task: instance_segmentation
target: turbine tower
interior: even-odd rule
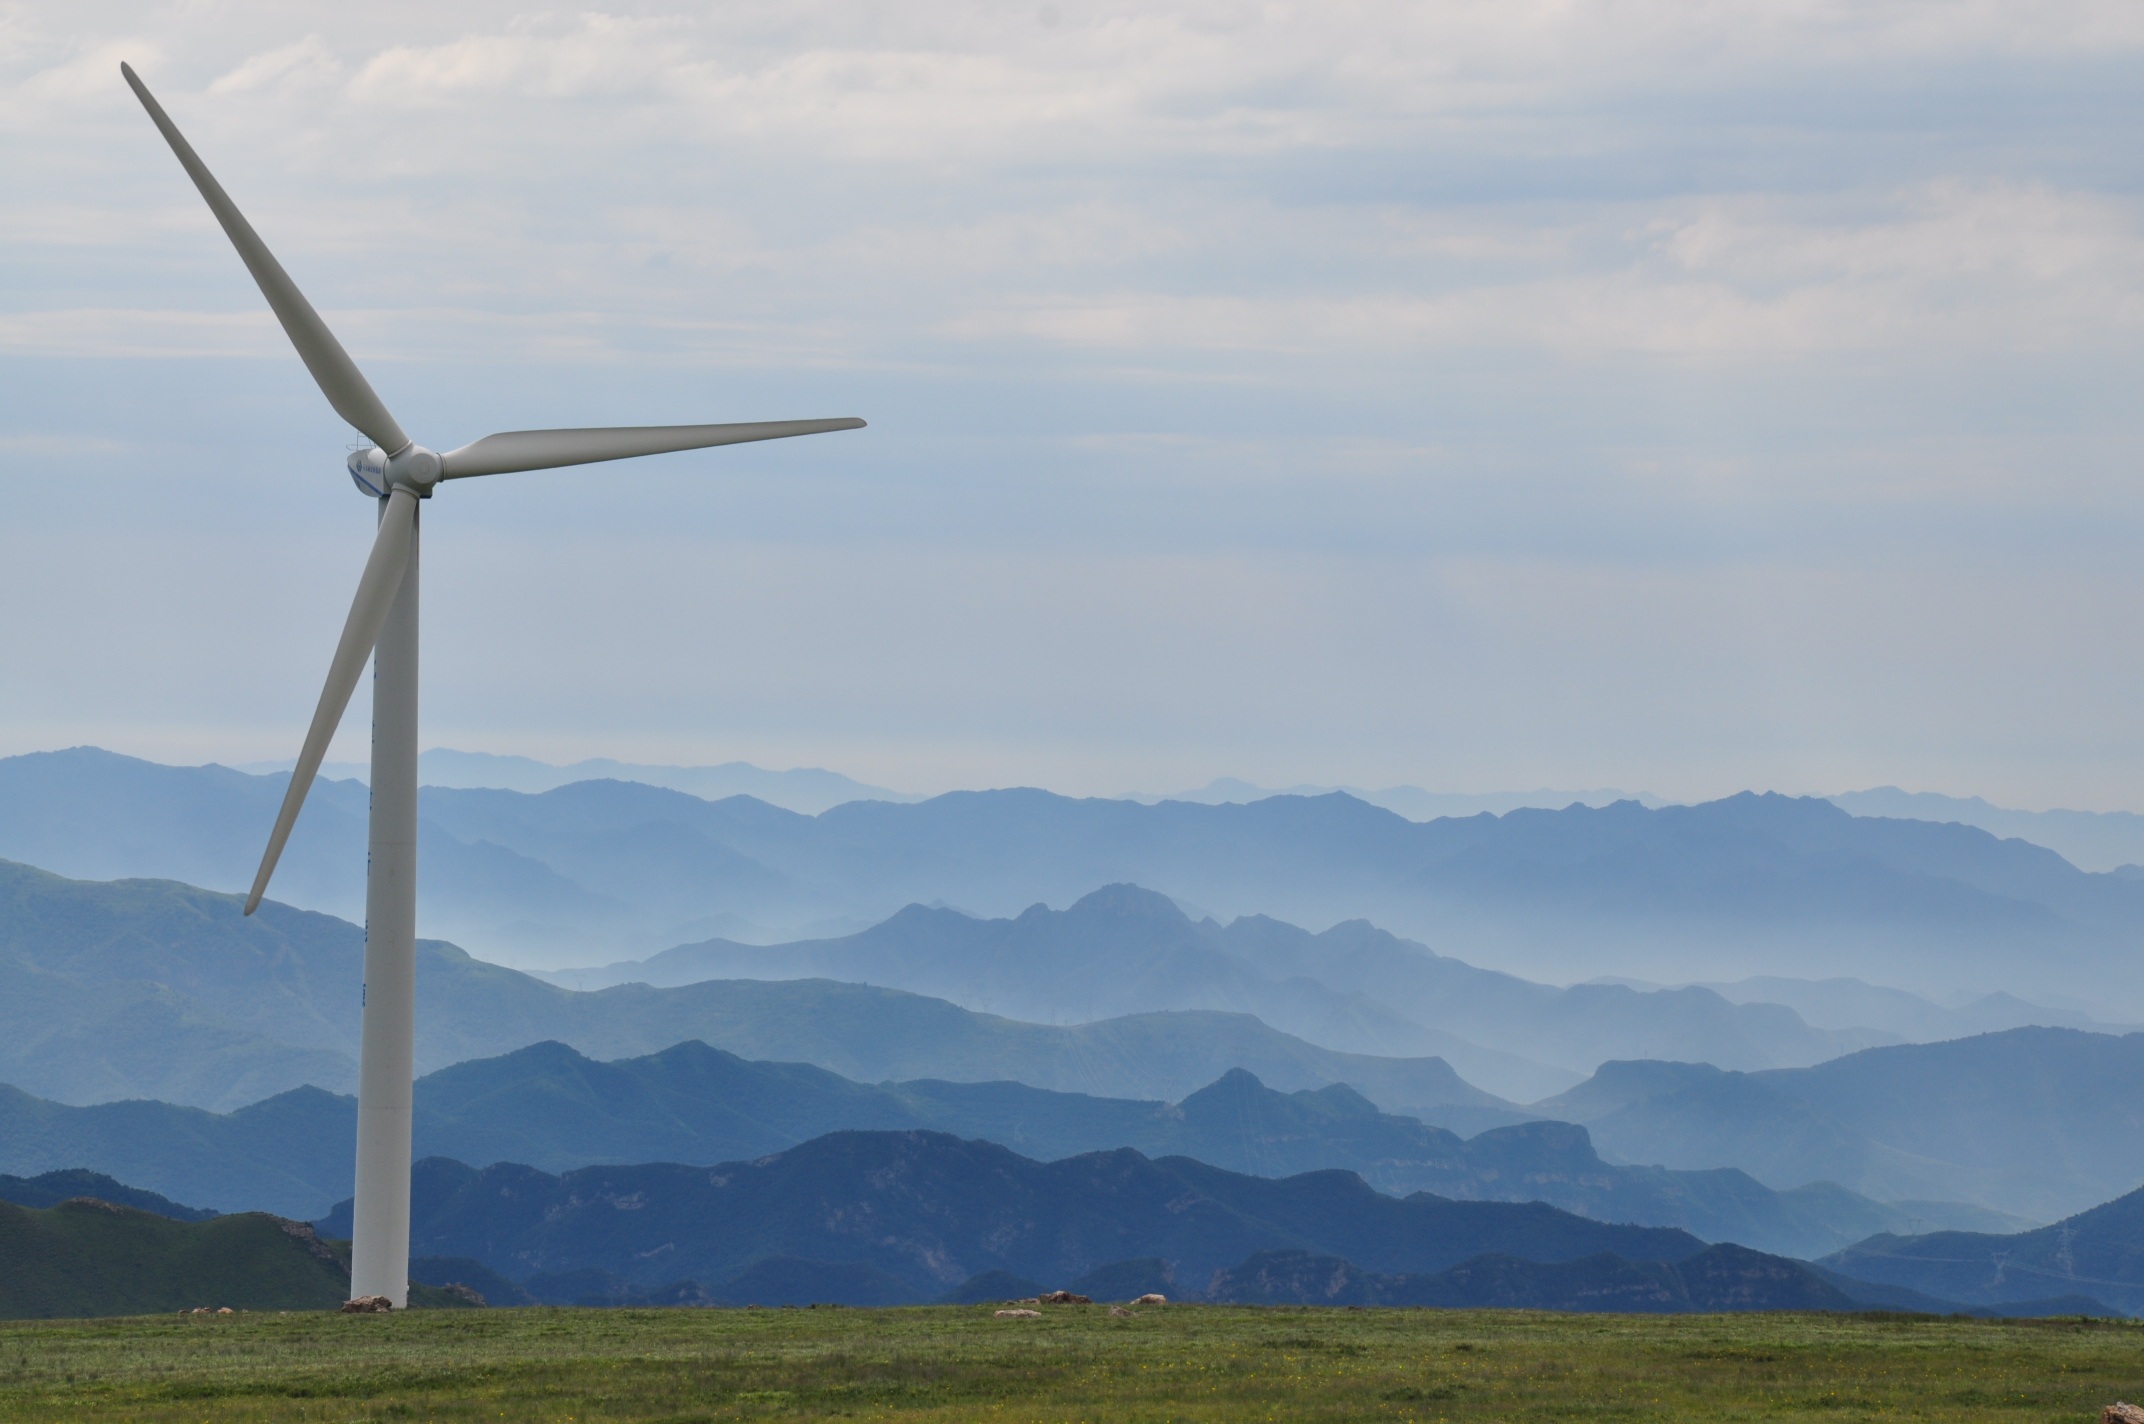
[[[369,657],[374,671],[368,878],[351,1286],[353,1296],[386,1296],[397,1309],[407,1305],[413,1075],[418,709],[419,506],[443,480],[573,465],[862,427],[856,418],[728,424],[514,431],[494,434],[440,454],[407,437],[341,345],[132,69],[122,63],[121,72],[212,211],[332,408],[373,443],[347,458],[351,478],[379,509],[375,539],[317,706],[244,909],[256,910],[310,787]]]

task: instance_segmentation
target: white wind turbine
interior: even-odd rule
[[[406,435],[337,340],[130,67],[121,72],[209,206],[332,408],[374,444],[347,459],[358,488],[378,501],[378,530],[321,695],[244,910],[255,911],[367,660],[373,660],[374,684],[366,932],[351,1286],[353,1296],[386,1296],[397,1309],[406,1305],[410,1206],[418,735],[418,506],[440,480],[564,466],[861,427],[854,418],[728,424],[517,431],[494,434],[442,454],[416,444]]]

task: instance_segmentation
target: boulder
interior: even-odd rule
[[[1163,1305],[1167,1303],[1167,1298],[1159,1293],[1147,1293],[1135,1299],[1131,1304],[1138,1305]]]
[[[2117,1402],[2104,1407],[2101,1418],[2103,1424],[2144,1424],[2144,1408],[2122,1402]]]
[[[345,1301],[341,1307],[341,1313],[387,1313],[393,1310],[392,1302],[385,1295],[374,1295],[355,1298]]]
[[[1056,1304],[1078,1304],[1083,1305],[1093,1303],[1090,1297],[1065,1290],[1058,1290],[1045,1293],[1038,1297],[1039,1303]]]

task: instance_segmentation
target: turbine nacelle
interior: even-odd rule
[[[429,498],[432,487],[441,476],[443,468],[440,456],[427,448],[411,443],[390,457],[376,445],[352,452],[346,462],[349,472],[359,491],[373,498],[384,498],[398,487],[407,488],[419,498]]]

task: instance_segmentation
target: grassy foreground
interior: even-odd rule
[[[1114,1319],[1101,1307],[1048,1308],[1042,1321],[997,1321],[988,1309],[665,1311],[517,1310],[360,1317],[303,1313],[0,1324],[0,1417],[10,1421],[703,1420],[849,1417],[914,1420],[1195,1421],[1390,1419],[1634,1420],[1867,1419],[2095,1421],[2103,1403],[2144,1396],[2144,1326],[2118,1322],[2018,1322],[1768,1315],[1705,1317],[1557,1316],[1525,1313],[1161,1307]]]

